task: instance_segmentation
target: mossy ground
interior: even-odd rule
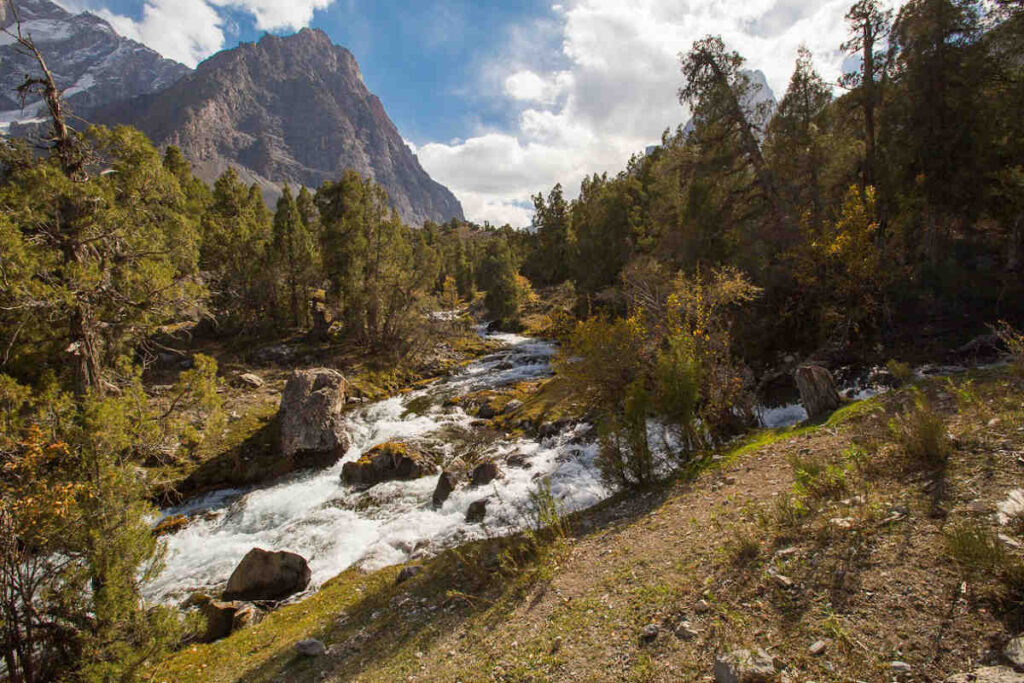
[[[535,552],[499,553],[525,539],[499,539],[449,551],[425,563],[426,572],[395,587],[396,567],[369,574],[350,569],[306,601],[272,613],[263,623],[215,644],[189,647],[155,667],[151,680],[184,681],[456,681],[696,681],[708,678],[715,654],[729,647],[758,645],[777,656],[789,680],[888,681],[888,662],[899,658],[913,666],[915,680],[939,680],[994,658],[993,651],[1024,626],[1020,599],[993,576],[974,573],[969,580],[950,554],[946,532],[966,520],[989,525],[995,502],[1024,481],[1024,381],[1006,371],[988,371],[921,386],[949,425],[953,454],[939,471],[908,460],[893,440],[889,420],[907,409],[914,397],[904,390],[851,406],[821,424],[754,434],[692,476],[617,497],[573,518],[574,533]],[[326,657],[302,660],[291,652],[294,642],[316,636],[331,647]],[[675,637],[672,630],[685,616],[699,635],[689,641]],[[653,622],[661,631],[653,643],[640,642],[640,631]],[[827,642],[824,653],[814,656],[807,648],[818,639]]]

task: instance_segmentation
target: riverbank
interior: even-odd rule
[[[400,566],[373,572],[345,571],[311,598],[268,615],[264,621],[215,644],[190,646],[152,669],[151,680],[183,681],[512,680],[709,680],[716,655],[738,647],[764,648],[777,662],[780,680],[939,680],[985,663],[998,663],[1002,646],[1023,627],[1017,586],[1006,583],[1007,572],[978,564],[955,540],[964,528],[1019,541],[1020,528],[996,526],[996,508],[1024,478],[1024,382],[1005,367],[918,382],[950,439],[948,456],[934,461],[911,456],[898,419],[914,413],[915,389],[907,388],[848,406],[823,424],[759,432],[685,476],[644,492],[622,495],[572,517],[572,531],[538,543],[526,535],[478,541],[422,562],[423,572],[396,586]],[[324,657],[306,658],[294,654],[295,641],[315,636],[330,648]],[[1008,562],[1019,561],[1021,551],[1002,541]]]

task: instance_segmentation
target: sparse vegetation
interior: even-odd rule
[[[952,450],[946,421],[931,405],[925,394],[916,390],[912,395],[913,399],[911,407],[891,421],[890,427],[894,437],[912,465],[927,468],[941,468],[945,466]]]

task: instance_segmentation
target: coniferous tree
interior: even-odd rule
[[[273,224],[273,232],[270,250],[270,260],[282,277],[287,291],[287,312],[293,326],[298,326],[305,320],[307,291],[313,279],[316,257],[316,251],[312,236],[298,209],[289,187],[285,185],[282,195],[278,202]]]
[[[786,196],[787,204],[802,207],[810,224],[818,228],[823,221],[824,201],[820,172],[827,161],[828,145],[826,138],[828,126],[827,110],[832,98],[830,90],[813,66],[811,53],[804,47],[800,47],[795,69],[786,92],[770,125],[766,145],[771,164],[780,183],[780,189]]]
[[[874,186],[876,169],[877,113],[881,99],[879,82],[884,78],[887,66],[886,56],[882,49],[889,35],[892,19],[892,11],[884,10],[879,0],[857,0],[845,16],[850,28],[850,38],[840,47],[844,51],[861,59],[860,69],[844,75],[840,80],[840,86],[857,91],[857,97],[863,118],[863,136],[865,148],[865,157],[862,174],[862,187]]]

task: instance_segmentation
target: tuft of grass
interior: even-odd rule
[[[898,361],[894,359],[890,359],[885,366],[886,370],[890,373],[900,386],[908,384],[914,379],[914,371],[908,363]]]
[[[1018,601],[1024,596],[1024,562],[1019,556],[1008,550],[992,529],[976,521],[964,521],[945,533],[947,546],[951,557],[957,564],[965,578],[969,580],[989,579],[1001,582],[1009,591],[1013,600]]]
[[[826,463],[819,459],[811,458],[804,458],[798,455],[790,457],[790,463],[794,470],[795,482],[795,494],[819,501],[840,497],[848,491],[848,485],[845,468],[839,465]]]
[[[914,402],[911,408],[895,418],[890,423],[890,430],[895,440],[912,463],[928,468],[939,468],[944,467],[952,451],[952,445],[949,437],[945,418],[932,408],[924,394],[915,390]]]
[[[1024,374],[1024,334],[1019,332],[1006,322],[1004,320],[992,328],[995,333],[1002,341],[1006,346],[1009,352],[1011,366],[1017,374]]]
[[[747,567],[755,563],[761,555],[762,548],[758,539],[748,529],[737,532],[725,545],[726,555],[731,565],[738,567]]]

